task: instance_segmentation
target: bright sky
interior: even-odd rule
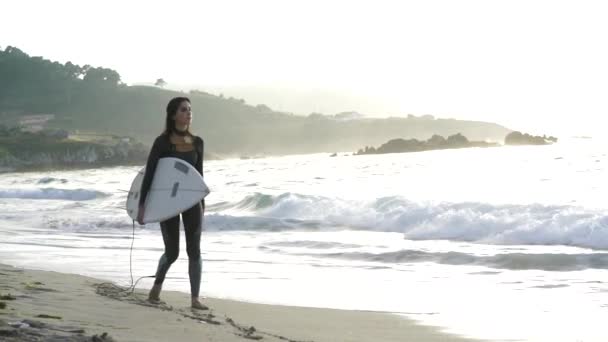
[[[28,53],[55,60],[109,67],[118,70],[126,83],[152,82],[160,76],[175,87],[194,85],[202,90],[235,89],[235,94],[225,92],[227,96],[244,97],[250,103],[265,103],[273,108],[304,114],[316,111],[332,114],[339,111],[354,110],[375,116],[432,114],[437,116],[498,122],[511,128],[550,134],[593,134],[604,131],[601,125],[608,110],[608,3],[604,1],[454,1],[353,1],[312,0],[132,1],[53,1],[9,0],[0,3],[0,47],[16,46]],[[253,88],[258,89],[253,99],[242,95]]]

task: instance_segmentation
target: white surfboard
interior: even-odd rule
[[[153,179],[145,201],[145,210],[143,219],[143,223],[159,222],[172,217],[190,208],[200,201],[211,192],[205,183],[203,178],[195,168],[187,162],[177,158],[167,157],[159,159]],[[137,219],[139,208],[140,191],[145,172],[145,167],[139,171],[132,183],[128,196],[126,204],[126,209],[129,216],[135,220]]]

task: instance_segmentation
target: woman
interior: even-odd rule
[[[203,160],[204,142],[200,137],[193,135],[190,131],[192,116],[191,104],[189,99],[185,97],[176,97],[169,102],[166,109],[166,122],[164,132],[155,139],[148,158],[140,194],[139,210],[137,219],[138,223],[143,224],[146,196],[149,190],[159,158],[168,157],[175,157],[187,161],[197,169],[199,173],[203,175],[202,166]],[[205,204],[204,198],[201,202],[181,213],[186,237],[187,252],[189,260],[189,274],[191,290],[191,308],[204,310],[208,308],[200,302],[199,295],[202,267],[200,248],[200,242]],[[180,214],[160,223],[165,249],[159,261],[154,284],[149,294],[149,301],[159,303],[162,284],[171,265],[179,256],[179,236]]]

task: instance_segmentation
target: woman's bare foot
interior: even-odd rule
[[[162,288],[162,284],[154,284],[149,293],[148,301],[155,303],[159,303],[160,301],[160,293]]]
[[[200,302],[198,298],[192,298],[191,307],[192,309],[203,310],[208,310],[209,308]]]

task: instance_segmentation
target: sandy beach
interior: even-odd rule
[[[449,341],[453,342],[470,340],[444,334],[433,328],[418,325],[412,321],[395,315],[381,313],[267,305],[209,298],[204,301],[210,307],[209,311],[193,311],[188,306],[188,294],[168,291],[162,293],[163,304],[153,305],[146,302],[146,289],[138,289],[133,293],[121,292],[121,288],[105,281],[83,276],[53,272],[22,269],[0,264],[0,340],[5,341],[238,341],[252,340],[301,342],[306,341]]]

